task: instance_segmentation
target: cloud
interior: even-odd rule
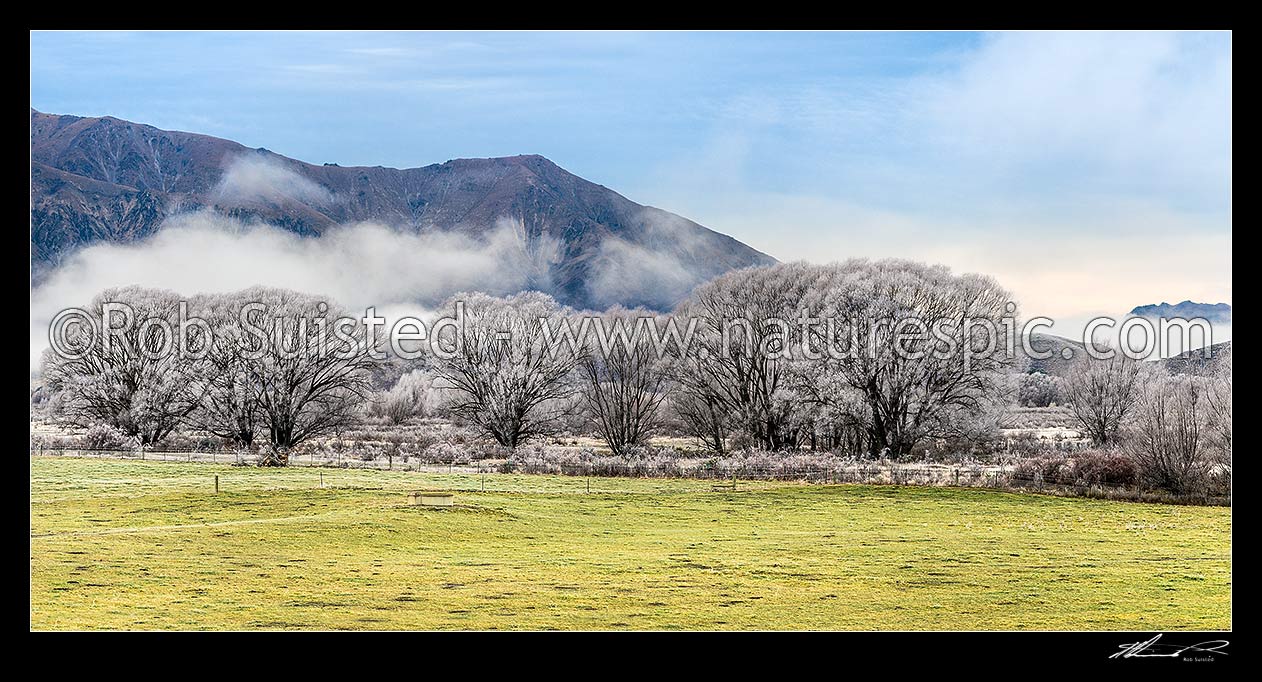
[[[371,223],[340,226],[317,238],[305,238],[262,224],[245,224],[209,211],[172,217],[153,238],[134,244],[96,244],[80,250],[31,293],[31,368],[36,370],[39,354],[47,345],[48,322],[61,309],[85,305],[99,292],[109,287],[133,284],[167,289],[186,294],[235,291],[255,285],[282,287],[327,296],[360,315],[368,305],[389,316],[426,314],[455,291],[477,290],[502,296],[530,288],[547,288],[549,267],[558,255],[558,244],[551,239],[528,240],[520,224],[504,220],[481,240],[449,232],[414,234]]]
[[[1149,32],[1038,32],[989,34],[978,50],[964,58],[956,69],[915,79],[907,89],[901,124],[912,132],[912,140],[934,151],[943,164],[938,170],[948,174],[962,169],[989,184],[1010,187],[1031,183],[1044,191],[1052,187],[1148,195],[1175,192],[1185,198],[1220,206],[1227,202],[1231,159],[1231,40],[1210,34]]]
[[[522,219],[504,217],[480,237],[452,231],[411,232],[369,222],[338,226],[317,237],[305,237],[262,223],[246,223],[209,210],[169,218],[154,236],[139,243],[96,243],[75,253],[31,293],[31,370],[37,370],[39,355],[47,344],[48,323],[60,309],[85,305],[103,289],[133,284],[176,291],[184,295],[236,291],[256,285],[280,287],[326,296],[359,315],[370,305],[389,320],[404,315],[428,316],[449,296],[459,291],[478,291],[501,296],[528,290],[555,292],[554,269],[563,259],[563,242],[549,234],[530,235]],[[705,244],[691,236],[681,220],[655,210],[645,212],[647,247],[610,236],[605,239],[587,271],[587,293],[599,308],[621,303],[668,310],[687,295],[703,278],[669,253],[674,249],[705,251]]]
[[[948,53],[911,75],[850,81],[799,83],[735,96],[710,131],[661,167],[650,185],[636,192],[783,260],[833,261],[855,256],[897,256],[944,263],[956,270],[990,273],[1014,291],[1028,313],[1078,317],[1096,313],[1121,314],[1135,305],[1164,299],[1231,300],[1231,44],[1225,34],[1063,32],[986,34],[977,45]]]
[[[214,192],[215,200],[225,204],[235,204],[259,202],[278,204],[293,202],[322,206],[334,202],[334,194],[317,183],[303,176],[275,157],[259,154],[246,154],[230,160]]]
[[[606,308],[616,304],[632,307],[640,306],[657,310],[668,310],[687,296],[694,287],[701,282],[700,278],[676,258],[668,253],[649,249],[615,237],[609,237],[602,242],[595,264],[586,284],[590,300],[599,307]]]
[[[724,249],[728,248],[722,237],[698,227],[690,221],[675,214],[652,207],[644,207],[631,222],[640,229],[636,243],[616,236],[608,236],[602,241],[586,282],[587,292],[592,302],[601,308],[616,305],[639,306],[655,310],[670,310],[689,295],[694,288],[723,269],[722,262],[715,262],[716,257],[727,257]]]
[[[523,221],[519,218],[501,217],[495,224],[494,229],[483,238],[481,248],[494,255],[504,270],[497,275],[512,282],[520,283],[519,287],[548,292],[553,291],[552,268],[561,262],[563,245],[559,240],[545,233],[534,237],[529,235]],[[475,285],[468,287],[495,293],[495,289],[486,289]]]

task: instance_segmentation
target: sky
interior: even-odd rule
[[[856,256],[910,258],[993,275],[1016,295],[1024,313],[1077,322],[1097,314],[1121,315],[1138,305],[1166,301],[1231,302],[1231,35],[1227,33],[940,33],[936,32],[392,33],[114,33],[36,32],[31,34],[31,106],[47,113],[112,116],[157,126],[224,137],[310,162],[414,167],[457,158],[539,153],[574,173],[641,202],[678,213],[783,260],[834,261]]]

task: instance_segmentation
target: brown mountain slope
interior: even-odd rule
[[[168,216],[206,208],[243,219],[263,221],[293,232],[314,237],[339,224],[373,220],[405,231],[455,231],[478,239],[508,222],[516,228],[526,249],[546,244],[557,251],[538,287],[574,306],[641,305],[664,308],[683,297],[695,284],[734,268],[771,263],[775,260],[727,236],[665,211],[637,204],[611,190],[571,174],[545,158],[533,155],[485,159],[462,159],[416,168],[317,166],[210,136],[163,130],[110,117],[90,118],[45,114],[31,110],[32,185],[31,265],[37,280],[79,248],[99,241],[126,242],[143,239],[157,231]]]

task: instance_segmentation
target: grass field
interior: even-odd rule
[[[482,477],[348,470],[320,470],[272,470],[199,464],[33,457],[31,461],[31,626],[42,629],[1230,629],[1230,508],[1137,504],[947,488],[758,484],[716,493],[703,481],[591,479],[541,476],[487,475],[485,492],[458,492],[453,511],[406,507],[405,491],[418,488],[480,489]]]

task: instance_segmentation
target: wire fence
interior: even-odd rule
[[[1230,506],[1230,496],[1205,492],[1179,495],[1136,487],[1048,480],[1038,473],[1022,472],[1010,465],[855,460],[841,458],[821,464],[819,458],[787,456],[770,464],[765,456],[754,462],[741,458],[622,460],[606,456],[590,462],[559,462],[540,457],[462,462],[428,462],[413,456],[366,459],[344,454],[290,454],[287,466],[329,469],[407,472],[450,475],[442,487],[473,492],[487,490],[487,475],[494,482],[499,474],[549,475],[576,478],[574,486],[540,485],[537,491],[516,481],[512,492],[593,492],[591,478],[606,480],[594,490],[611,493],[610,479],[679,479],[711,482],[711,491],[738,491],[752,483],[795,483],[818,485],[854,484],[904,486],[972,488],[1146,502]],[[257,452],[195,449],[131,450],[80,447],[64,448],[40,444],[30,447],[31,456],[71,457],[258,466],[265,456]]]

